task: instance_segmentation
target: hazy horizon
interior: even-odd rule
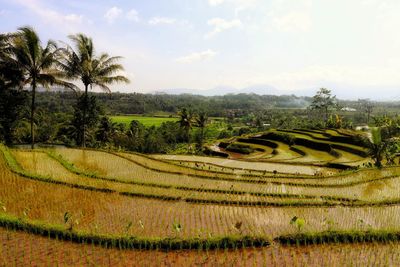
[[[182,88],[201,94],[209,92],[238,92],[249,89],[268,94],[283,94],[310,95],[321,87],[328,87],[339,97],[345,99],[370,98],[381,100],[400,100],[400,35],[396,34],[400,24],[400,1],[356,0],[352,1],[306,0],[291,1],[287,0],[198,0],[186,1],[180,0],[162,1],[158,0],[140,1],[76,1],[24,0],[8,1],[0,0],[0,32],[15,31],[19,26],[30,25],[37,30],[43,41],[50,39],[67,41],[67,35],[82,31],[92,37],[98,52],[103,52],[124,57],[123,64],[132,83],[128,85],[114,86],[114,91],[149,93],[157,91],[165,91],[169,88]]]

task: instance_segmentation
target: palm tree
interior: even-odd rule
[[[62,56],[59,61],[58,64],[69,80],[81,80],[85,88],[84,94],[85,104],[83,109],[82,134],[83,135],[82,146],[86,146],[85,136],[86,128],[86,118],[88,94],[89,87],[96,86],[106,92],[112,92],[108,86],[108,85],[119,82],[129,83],[129,80],[125,77],[121,75],[114,75],[118,72],[123,70],[123,66],[116,62],[122,58],[120,57],[110,57],[107,53],[102,53],[100,56],[96,57],[92,39],[83,34],[78,34],[69,36],[75,47],[68,46],[62,49]]]
[[[52,40],[48,41],[45,47],[42,47],[40,39],[37,33],[30,27],[23,27],[18,29],[18,31],[12,39],[10,50],[9,64],[22,71],[22,85],[29,85],[31,88],[31,107],[30,120],[31,142],[31,147],[34,148],[35,138],[34,124],[35,112],[35,104],[36,90],[38,85],[48,88],[52,85],[57,85],[72,89],[76,88],[73,84],[67,83],[60,80],[63,76],[55,67],[58,50],[56,45]]]
[[[185,108],[183,108],[178,114],[180,118],[179,118],[178,122],[181,128],[184,130],[185,134],[185,138],[188,143],[189,143],[190,139],[189,137],[190,129],[192,128],[193,124],[193,117],[192,113]]]
[[[2,59],[9,55],[8,54],[10,46],[10,39],[12,35],[8,34],[0,34],[0,59]]]
[[[390,139],[383,139],[382,136],[381,128],[379,127],[375,127],[371,129],[371,134],[369,138],[364,138],[364,143],[368,149],[368,153],[374,161],[374,165],[379,168],[382,167],[382,161],[385,154],[388,146],[390,143]]]
[[[99,141],[103,143],[109,143],[112,139],[113,135],[115,134],[117,130],[117,126],[115,122],[114,124],[108,117],[104,116],[101,120],[99,126],[99,127],[96,133],[96,139]]]
[[[204,131],[206,127],[208,122],[208,118],[207,113],[203,112],[200,112],[195,118],[195,126],[199,128],[200,128],[199,144],[199,148],[201,149],[203,145],[204,137]]]
[[[23,80],[23,75],[22,70],[17,67],[14,61],[11,56],[11,41],[15,34],[0,34],[0,89],[5,90],[15,88],[21,89],[22,85],[21,81]]]

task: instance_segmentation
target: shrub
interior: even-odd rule
[[[256,144],[265,146],[276,149],[278,146],[276,143],[266,140],[258,138],[248,138],[250,139],[243,138],[239,138],[238,141],[244,143]]]
[[[226,150],[229,151],[242,154],[250,154],[254,152],[255,150],[248,145],[244,145],[235,143],[233,143],[228,146],[227,146]]]

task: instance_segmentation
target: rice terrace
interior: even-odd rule
[[[337,253],[360,257],[355,259],[366,264],[395,263],[399,258],[397,241],[400,235],[398,211],[400,196],[397,189],[400,168],[394,166],[380,169],[366,168],[341,170],[331,167],[358,167],[369,162],[364,155],[366,149],[358,145],[350,131],[330,130],[295,130],[291,131],[271,131],[261,136],[242,138],[229,144],[248,143],[251,149],[254,142],[265,151],[255,152],[252,158],[237,159],[171,155],[147,155],[110,150],[51,148],[30,150],[1,147],[1,222],[3,235],[14,237],[3,241],[1,255],[4,260],[9,260],[28,248],[27,255],[16,260],[15,264],[27,264],[31,260],[46,263],[35,244],[59,247],[50,258],[57,256],[65,263],[78,264],[83,260],[76,251],[74,258],[64,259],[60,251],[81,245],[88,261],[97,260],[101,264],[116,260],[128,263],[135,257],[134,264],[145,265],[150,264],[145,254],[154,251],[161,263],[197,264],[201,260],[206,264],[240,264],[249,260],[257,264],[293,264],[308,265],[316,256],[322,264],[334,263],[335,258],[328,256],[331,249]],[[363,259],[362,246],[374,255],[374,262]],[[296,137],[295,143],[302,143],[289,148],[285,141],[288,136]],[[321,144],[328,144],[332,149],[327,152]],[[266,152],[274,148],[278,153]],[[11,245],[18,239],[20,245]],[[172,252],[163,256],[163,251]]]
[[[58,1],[42,0],[14,1],[0,0],[0,170],[0,266],[400,266],[400,102],[398,96],[400,86],[398,37],[390,29],[400,23],[400,5],[394,1],[267,0],[115,1]]]

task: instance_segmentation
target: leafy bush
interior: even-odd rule
[[[235,143],[231,143],[226,149],[228,151],[229,151],[242,154],[249,154],[254,152],[255,150],[248,145],[244,145]]]

